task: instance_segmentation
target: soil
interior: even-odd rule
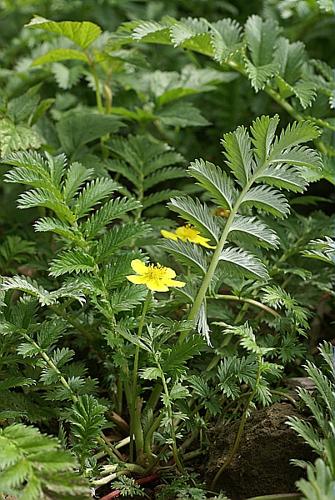
[[[310,447],[305,444],[286,424],[288,416],[295,416],[302,417],[293,405],[286,403],[277,403],[268,408],[254,412],[247,421],[239,449],[229,468],[224,471],[217,484],[217,489],[221,489],[231,500],[241,500],[253,496],[295,492],[295,482],[303,476],[303,470],[291,464],[290,460],[294,458],[309,461],[314,461],[316,457]],[[217,426],[213,429],[211,439],[211,446],[206,477],[209,483],[224,461],[228,451],[234,442],[239,422],[235,422],[230,428]]]

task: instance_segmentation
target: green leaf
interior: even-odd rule
[[[319,239],[310,241],[307,247],[303,252],[303,256],[315,259],[320,260],[327,263],[335,264],[335,240],[327,236],[323,239]]]
[[[240,234],[243,239],[243,235],[253,237],[259,245],[266,247],[278,247],[278,238],[275,232],[263,223],[254,217],[247,217],[239,215],[236,215],[229,230],[229,235],[237,233],[239,237]]]
[[[65,48],[57,48],[49,51],[45,54],[34,59],[31,66],[36,66],[68,60],[78,60],[87,63],[89,62],[87,57],[85,53],[81,51],[75,49]]]
[[[218,167],[211,163],[203,160],[195,160],[188,169],[189,173],[198,180],[199,184],[210,194],[212,199],[221,207],[231,210],[233,204],[236,196],[236,191],[232,179]]]
[[[212,44],[214,52],[214,59],[221,63],[232,57],[236,52],[242,48],[242,39],[241,34],[242,30],[237,21],[227,18],[211,24],[211,30]]]
[[[181,262],[187,266],[190,266],[196,270],[201,272],[201,274],[206,274],[207,270],[207,263],[205,255],[203,250],[199,246],[192,244],[188,242],[165,240],[162,246],[167,252],[172,254]]]
[[[50,293],[30,278],[25,276],[14,276],[12,277],[8,277],[3,279],[3,281],[0,285],[0,290],[19,290],[25,293],[34,297],[43,305],[50,305],[56,301],[50,296]]]
[[[301,169],[289,167],[288,165],[278,164],[280,165],[272,165],[264,169],[259,177],[258,176],[256,182],[264,183],[281,188],[293,191],[294,192],[303,192],[306,188],[308,184],[308,181],[304,179],[302,174]]]
[[[58,220],[54,218],[49,217],[45,217],[37,220],[34,224],[35,231],[40,232],[52,232],[59,235],[68,240],[78,241],[78,234],[75,233],[72,226],[70,226],[65,223]]]
[[[307,58],[304,44],[300,41],[292,43],[287,39],[283,37],[279,37],[277,45],[276,56],[279,66],[279,73],[283,80],[292,86],[298,81],[302,74],[303,65],[307,62]]]
[[[144,210],[148,208],[161,203],[164,201],[168,200],[173,197],[176,196],[180,195],[180,191],[176,190],[164,189],[166,190],[159,191],[155,193],[147,195],[143,201],[143,208]]]
[[[245,37],[249,51],[250,51],[252,62],[257,66],[267,65],[273,61],[274,49],[276,45],[279,30],[278,25],[273,19],[262,20],[262,18],[256,15],[248,17],[245,27]]]
[[[77,193],[81,185],[92,177],[93,173],[93,169],[89,169],[77,162],[73,162],[67,170],[66,177],[63,187],[63,194],[65,199],[68,204]]]
[[[89,255],[81,251],[75,250],[69,250],[61,253],[57,258],[53,259],[50,265],[50,275],[56,277],[65,274],[70,274],[75,272],[76,274],[95,270],[95,263],[93,258]]]
[[[97,245],[95,250],[96,260],[99,263],[108,259],[119,249],[133,241],[146,235],[149,231],[150,227],[146,224],[130,222],[128,224],[120,225],[112,228],[98,240]]]
[[[257,156],[261,165],[263,164],[269,155],[271,147],[279,121],[279,116],[277,115],[270,117],[264,115],[256,118],[252,123],[251,129],[252,137],[252,141],[255,149],[255,153]]]
[[[185,169],[178,167],[166,167],[168,168],[163,168],[156,172],[146,177],[143,184],[145,190],[151,189],[153,187],[162,182],[174,180],[180,178],[185,178]]]
[[[147,291],[146,287],[142,286],[127,284],[115,292],[111,293],[110,298],[110,306],[114,313],[131,310],[138,306],[142,302],[144,301],[147,295]]]
[[[302,78],[294,84],[292,88],[295,95],[299,100],[302,107],[304,109],[311,106],[312,102],[316,99],[317,93],[317,86],[315,82],[311,80]]]
[[[71,113],[66,115],[60,119],[56,126],[56,127],[62,147],[68,155],[77,151],[80,147],[105,135],[118,131],[123,124],[120,120],[113,116],[102,115],[89,111],[72,111]]]
[[[73,438],[74,440],[74,450],[81,459],[83,459],[91,455],[93,449],[97,447],[97,443],[102,427],[105,423],[105,419],[104,414],[107,408],[99,403],[93,396],[89,395],[78,396],[77,400],[73,405],[68,420],[70,424]]]
[[[118,197],[103,204],[103,206],[92,215],[82,224],[81,228],[85,233],[88,238],[92,238],[96,236],[99,232],[102,229],[116,219],[121,218],[128,212],[138,209],[142,206],[138,201],[134,199],[130,199],[122,198]]]
[[[181,102],[177,101],[168,104],[156,111],[156,115],[161,122],[165,125],[176,127],[201,126],[207,126],[210,124],[207,119],[203,117],[199,109],[195,107],[192,103],[183,101]]]
[[[30,88],[26,93],[15,98],[10,100],[7,111],[9,118],[13,120],[15,123],[28,120],[33,113],[36,109],[40,100],[40,97],[37,93],[40,87],[39,85],[34,85],[36,86]]]
[[[218,242],[220,233],[220,228],[216,223],[214,216],[210,212],[207,206],[201,203],[198,199],[194,200],[188,196],[183,196],[185,197],[173,198],[168,205],[171,210],[176,212],[183,218],[195,226],[201,233],[203,235],[207,237],[213,241]]]
[[[58,22],[49,20],[39,16],[35,16],[25,27],[40,29],[63,36],[68,38],[83,49],[87,49],[101,34],[101,28],[94,23],[85,21],[84,22],[64,21]]]
[[[15,124],[9,118],[0,119],[0,151],[2,156],[7,155],[15,151],[31,149],[38,149],[43,143],[43,139],[35,129],[25,124]]]
[[[171,44],[169,27],[157,22],[153,21],[138,21],[138,24],[133,31],[132,38],[137,41],[143,41],[147,43],[152,43]]]
[[[287,165],[303,166],[313,170],[320,170],[322,165],[321,158],[318,152],[309,148],[305,146],[293,146],[275,154],[274,154],[273,150],[270,156],[270,163],[272,164],[277,163],[281,164],[283,163]]]
[[[112,179],[106,178],[98,178],[86,184],[84,188],[80,193],[73,204],[73,208],[78,218],[80,218],[84,216],[92,210],[96,205],[101,203],[103,199],[112,194],[119,186]]]
[[[72,223],[75,218],[71,211],[63,201],[58,200],[54,197],[54,193],[46,190],[40,189],[31,190],[21,194],[18,199],[18,208],[25,209],[35,207],[44,207],[54,211],[60,219],[64,222],[66,221]]]
[[[227,268],[233,272],[237,272],[237,274],[242,274],[248,277],[265,280],[268,279],[269,276],[265,267],[259,259],[249,252],[238,248],[232,247],[224,248],[220,256],[220,260],[224,263],[225,268]]]
[[[258,186],[250,189],[244,196],[241,205],[252,206],[256,207],[272,214],[277,217],[283,218],[287,216],[290,212],[290,208],[285,196],[278,191],[269,187],[265,186]]]
[[[245,38],[251,59],[246,59],[246,69],[252,84],[256,91],[262,89],[273,75],[278,68],[278,64],[274,57],[278,34],[279,32],[277,23],[271,19],[263,20],[257,15],[250,16],[245,25]]]
[[[254,167],[254,163],[251,145],[251,141],[246,128],[242,126],[239,127],[233,132],[228,133],[224,135],[222,142],[225,148],[225,155],[227,159],[227,164],[241,185],[244,186],[251,175]]]
[[[270,161],[273,157],[275,158],[278,154],[282,154],[283,150],[285,150],[292,147],[305,142],[315,140],[321,134],[317,127],[308,121],[301,121],[299,122],[294,122],[290,124],[281,132],[280,136],[276,138],[274,144],[270,153]]]
[[[0,430],[0,490],[23,500],[39,500],[43,497],[51,496],[58,499],[59,494],[66,493],[68,498],[89,498],[89,491],[88,482],[80,476],[76,470],[79,466],[70,452],[61,449],[59,442],[54,438],[42,434],[33,427],[20,424],[13,424]]]

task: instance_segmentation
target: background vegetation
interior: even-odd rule
[[[236,1],[56,0],[4,0],[0,2],[0,152],[2,161],[0,175],[0,337],[0,494],[25,499],[153,496],[162,499],[226,499],[225,475],[237,455],[250,414],[287,400],[302,414],[288,419],[288,425],[313,449],[315,463],[295,462],[302,469],[296,495],[309,499],[335,499],[335,421],[333,331],[334,315],[335,53],[333,1],[322,0]],[[232,444],[206,478],[199,464],[211,454],[211,433],[218,424],[226,431],[237,428]],[[299,388],[299,399],[286,380],[305,378],[312,380],[312,389]]]

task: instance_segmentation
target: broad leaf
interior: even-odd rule
[[[101,28],[97,25],[91,22],[83,21],[85,22],[64,21],[58,22],[46,19],[36,15],[25,27],[40,29],[63,36],[68,38],[83,49],[87,49],[101,34]]]

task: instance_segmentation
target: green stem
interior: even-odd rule
[[[224,295],[218,294],[213,297],[207,297],[210,299],[220,299],[225,300],[242,302],[244,303],[251,304],[269,313],[275,317],[280,317],[280,314],[276,311],[268,306],[256,300],[247,298],[240,297],[232,295]]]
[[[210,487],[214,490],[218,481],[225,469],[229,467],[239,447],[242,436],[247,418],[249,408],[256,393],[259,384],[261,373],[261,367],[262,359],[260,356],[258,363],[258,368],[254,388],[250,394],[244,410],[236,436],[234,443],[228,454],[227,458],[218,471],[215,476]]]
[[[170,424],[170,431],[172,440],[172,444],[173,456],[178,469],[182,473],[184,473],[184,469],[179,457],[177,446],[175,428],[174,429],[173,414],[172,407],[168,388],[165,376],[163,371],[157,359],[156,361],[157,365],[161,373],[161,377],[164,391],[166,398],[166,402],[165,404],[167,411]]]
[[[136,344],[135,351],[134,364],[133,368],[132,379],[131,394],[132,400],[130,430],[130,458],[133,462],[134,450],[134,433],[135,435],[137,456],[143,455],[143,433],[140,418],[140,413],[141,413],[137,396],[138,372],[139,362],[140,346]],[[143,306],[142,313],[138,327],[137,338],[140,339],[142,335],[146,315],[152,296],[151,291],[149,289]]]
[[[215,250],[207,272],[203,280],[193,304],[189,313],[188,320],[196,322],[202,305],[205,299],[207,291],[209,287],[219,262],[222,251],[227,239],[231,226],[245,195],[253,183],[257,175],[253,174],[240,193],[234,207],[233,207],[227,220],[219,242]],[[186,330],[180,334],[179,342],[182,343],[188,334],[188,330]],[[257,174],[259,174],[258,170]]]
[[[74,403],[78,403],[78,398],[58,368],[52,360],[44,350],[33,340],[24,332],[21,333],[27,341],[37,349],[41,356],[47,364],[58,376],[61,383],[64,387],[68,391],[70,396]],[[102,447],[107,454],[115,459],[123,460],[121,454],[105,441],[105,437],[102,432],[101,434],[97,439],[97,441]]]

